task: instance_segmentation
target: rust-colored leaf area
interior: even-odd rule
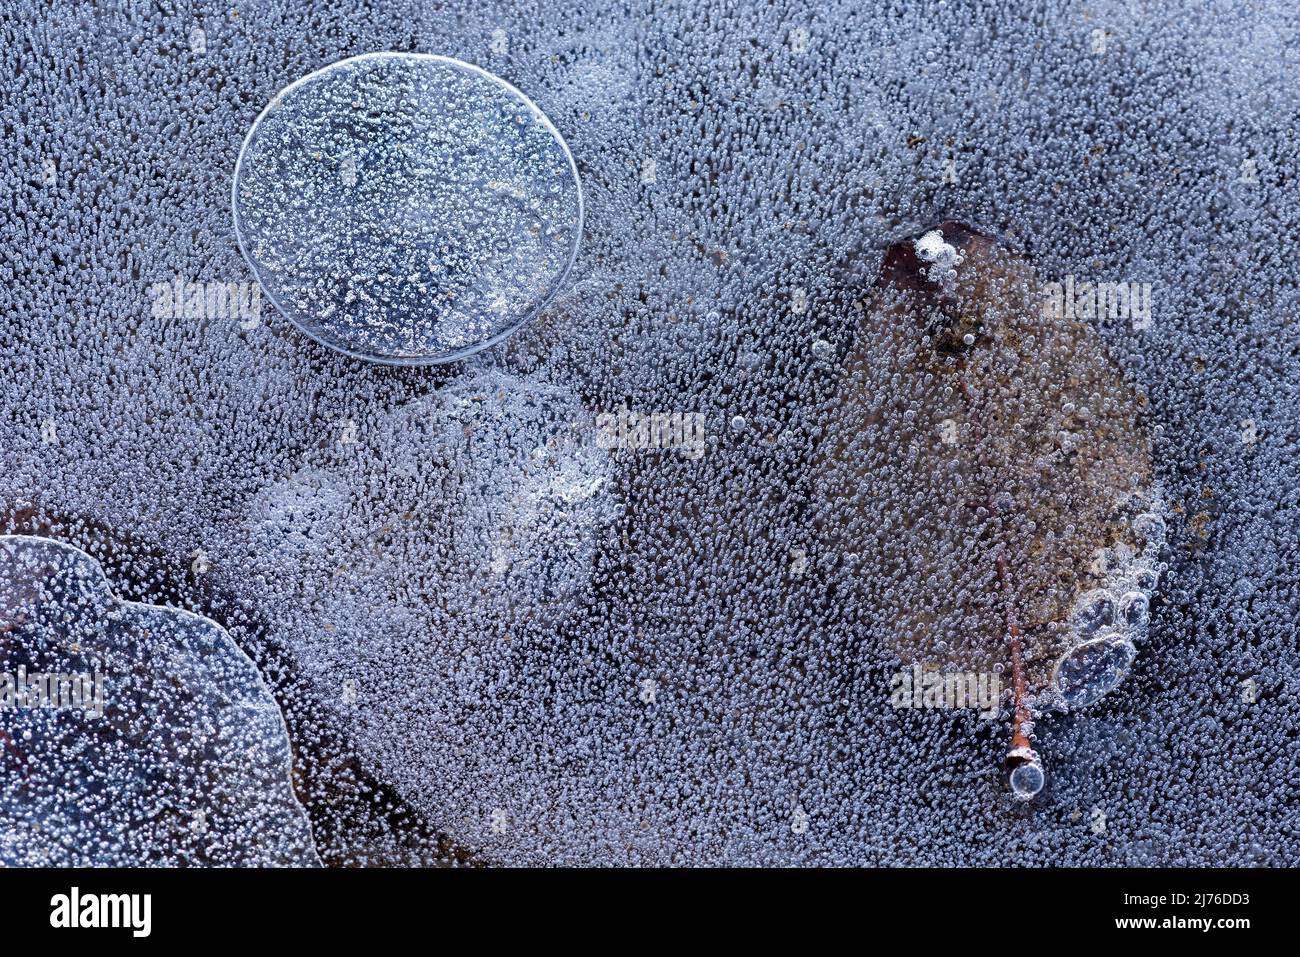
[[[1012,698],[1039,695],[1057,680],[1058,665],[1089,639],[1119,640],[1115,614],[1150,536],[1135,519],[1153,504],[1151,443],[1143,424],[1144,399],[1109,358],[1093,326],[1047,307],[1040,282],[1029,263],[994,240],[956,222],[892,245],[863,308],[854,344],[838,388],[833,421],[819,459],[826,533],[835,551],[864,556],[855,592],[881,641],[903,661],[945,670],[997,673]],[[1074,679],[1069,665],[1060,684]]]

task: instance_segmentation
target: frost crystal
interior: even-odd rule
[[[72,847],[105,860],[308,861],[298,801],[323,864],[349,865],[1300,865],[1300,662],[1300,335],[1300,188],[1294,4],[1185,4],[1176,17],[1128,0],[880,3],[861,0],[525,4],[471,0],[204,5],[98,4],[93,12],[13,0],[0,15],[7,163],[0,167],[0,532],[36,536],[91,554],[116,595],[174,623],[147,629],[182,650],[210,634],[220,671],[140,662],[128,721],[186,748],[194,727],[225,754],[198,789],[192,759],[114,732],[112,753],[87,747],[88,720],[60,709],[2,711],[4,860],[27,861]],[[226,696],[256,703],[252,757],[234,760]],[[134,627],[100,622],[93,654],[149,647]],[[55,622],[44,618],[39,649],[81,670]],[[274,699],[293,749],[292,796],[272,737]],[[512,334],[466,359],[411,367],[462,353],[514,327]],[[910,675],[909,707],[893,706],[891,680]],[[23,791],[20,753],[46,759]],[[93,783],[106,777],[124,796],[108,808]],[[218,624],[190,634],[182,610]],[[303,336],[267,299],[332,347]],[[121,820],[157,822],[135,839]],[[143,783],[165,780],[165,805]]]

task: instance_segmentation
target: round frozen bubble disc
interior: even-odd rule
[[[575,258],[582,229],[583,203],[575,165],[563,139],[539,109],[514,87],[476,67],[441,56],[380,53],[348,58],[300,79],[277,95],[252,125],[236,165],[233,199],[236,236],[267,297],[299,328],[322,343],[354,356],[395,365],[453,361],[500,341],[536,313],[558,290]]]
[[[1055,665],[1054,684],[1070,709],[1086,708],[1118,686],[1128,672],[1136,655],[1136,649],[1131,640],[1119,633],[1109,633],[1074,646]]]
[[[1045,776],[1041,765],[1036,761],[1029,761],[1018,765],[1011,771],[1009,783],[1013,793],[1017,799],[1029,801],[1040,792],[1045,782]]]

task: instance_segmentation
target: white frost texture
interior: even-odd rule
[[[0,11],[0,110],[6,143],[0,198],[0,863],[254,865],[1300,865],[1300,256],[1300,13],[1291,3],[923,0],[528,2],[343,0],[329,4],[39,4],[16,0]],[[105,675],[105,711],[4,698],[3,681],[22,672]]]

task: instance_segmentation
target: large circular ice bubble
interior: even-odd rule
[[[349,58],[300,79],[277,95],[252,125],[234,171],[235,234],[267,297],[299,328],[326,345],[357,357],[394,364],[420,364],[453,361],[500,341],[536,313],[555,294],[574,260],[582,230],[583,204],[575,165],[563,139],[539,109],[513,86],[473,66],[441,56],[382,53]]]

